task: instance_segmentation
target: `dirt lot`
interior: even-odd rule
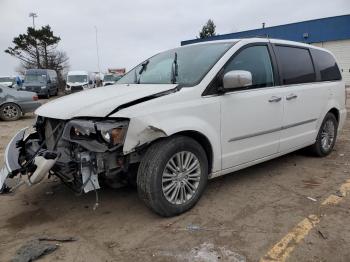
[[[349,221],[350,209],[350,197],[345,195],[350,189],[349,183],[350,175],[350,116],[348,116],[345,128],[338,140],[335,151],[328,157],[321,159],[297,152],[211,181],[199,203],[190,211],[180,216],[172,218],[161,218],[150,211],[139,200],[135,189],[125,188],[116,190],[108,189],[100,190],[100,206],[96,211],[92,209],[95,199],[94,193],[77,196],[54,180],[48,180],[32,188],[22,187],[15,196],[4,195],[0,197],[0,261],[9,261],[21,245],[37,235],[62,236],[73,236],[79,239],[75,242],[61,243],[57,251],[44,257],[40,261],[194,261],[258,261],[262,258],[292,261],[350,261],[350,225]],[[10,139],[19,128],[33,124],[34,116],[27,116],[16,122],[0,122],[0,164],[2,164],[4,149]],[[337,200],[330,204],[322,203],[326,199]]]

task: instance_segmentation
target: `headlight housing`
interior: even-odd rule
[[[114,123],[98,122],[100,123],[96,123],[96,127],[100,134],[103,139],[108,145],[113,146],[124,143],[124,141],[126,134],[127,129],[127,125],[124,124],[122,125]]]
[[[78,120],[73,120],[67,123],[63,133],[63,138],[72,142],[75,142],[92,151],[98,152],[102,152],[123,145],[126,135],[129,121],[124,119],[98,120],[80,120],[76,119]]]

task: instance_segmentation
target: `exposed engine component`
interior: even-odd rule
[[[10,171],[10,177],[12,178],[19,174],[23,178],[16,188],[24,182],[30,186],[39,183],[47,175],[55,175],[66,185],[76,193],[88,192],[93,190],[96,194],[96,207],[98,204],[98,196],[96,190],[100,188],[100,184],[99,180],[106,180],[111,181],[115,179],[119,181],[122,179],[126,180],[125,174],[128,168],[129,161],[127,157],[123,155],[122,148],[126,131],[128,126],[128,121],[124,119],[101,121],[93,119],[75,119],[68,122],[62,120],[39,117],[34,125],[36,132],[32,133],[25,137],[24,130],[16,136],[17,141],[15,141],[11,144],[17,153],[18,164],[8,170],[4,170],[4,172]]]

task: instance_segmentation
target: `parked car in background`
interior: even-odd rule
[[[4,86],[11,87],[11,88],[16,85],[16,79],[15,77],[7,76],[4,76],[0,77],[0,84]]]
[[[38,94],[38,96],[43,96],[47,98],[51,96],[56,96],[58,93],[58,82],[57,75],[56,71],[48,69],[28,69],[25,73],[24,80],[22,88],[23,90],[28,91],[34,92]]]
[[[22,129],[7,147],[6,164],[0,178],[3,182],[8,175],[12,178],[19,174],[29,185],[39,183],[49,172],[59,178],[76,192],[88,192],[100,188],[99,181],[122,180],[134,181],[137,185],[140,198],[154,211],[163,216],[174,216],[189,210],[199,200],[209,179],[236,171],[308,146],[316,156],[323,157],[331,153],[335,144],[338,132],[342,129],[346,118],[345,85],[334,56],[328,50],[301,43],[272,39],[250,38],[243,39],[207,42],[185,46],[162,52],[146,60],[127,73],[116,85],[89,90],[83,94],[74,94],[45,104],[35,112],[38,116],[35,126],[36,130],[27,137]]]
[[[3,120],[12,121],[18,119],[26,113],[32,112],[36,109],[41,105],[38,101],[38,97],[36,93],[32,92],[23,91],[19,91],[12,88],[6,86],[0,85],[0,118]]]
[[[72,93],[89,89],[94,88],[95,86],[94,79],[95,81],[94,75],[86,71],[69,71],[67,75],[65,91],[66,94]]]
[[[120,78],[121,80],[121,76],[119,76],[112,74],[105,74],[103,78],[103,86],[112,85],[116,83]]]

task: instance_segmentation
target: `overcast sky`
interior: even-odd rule
[[[267,27],[283,24],[319,18],[346,14],[350,14],[350,0],[201,0],[131,0],[127,1],[105,0],[0,0],[0,75],[14,74],[15,70],[19,63],[16,59],[3,52],[11,43],[13,37],[25,32],[27,26],[31,26],[32,22],[28,16],[29,12],[37,12],[36,26],[41,26],[49,24],[52,28],[55,34],[61,37],[59,48],[69,55],[70,70],[80,70],[97,71],[97,66],[95,34],[95,25],[98,30],[98,36],[101,70],[104,71],[108,68],[126,67],[128,69],[140,61],[160,51],[180,45],[180,41],[195,38],[203,25],[209,18],[213,19],[217,27],[217,33],[222,34],[257,28],[261,27],[261,23],[265,22]]]

